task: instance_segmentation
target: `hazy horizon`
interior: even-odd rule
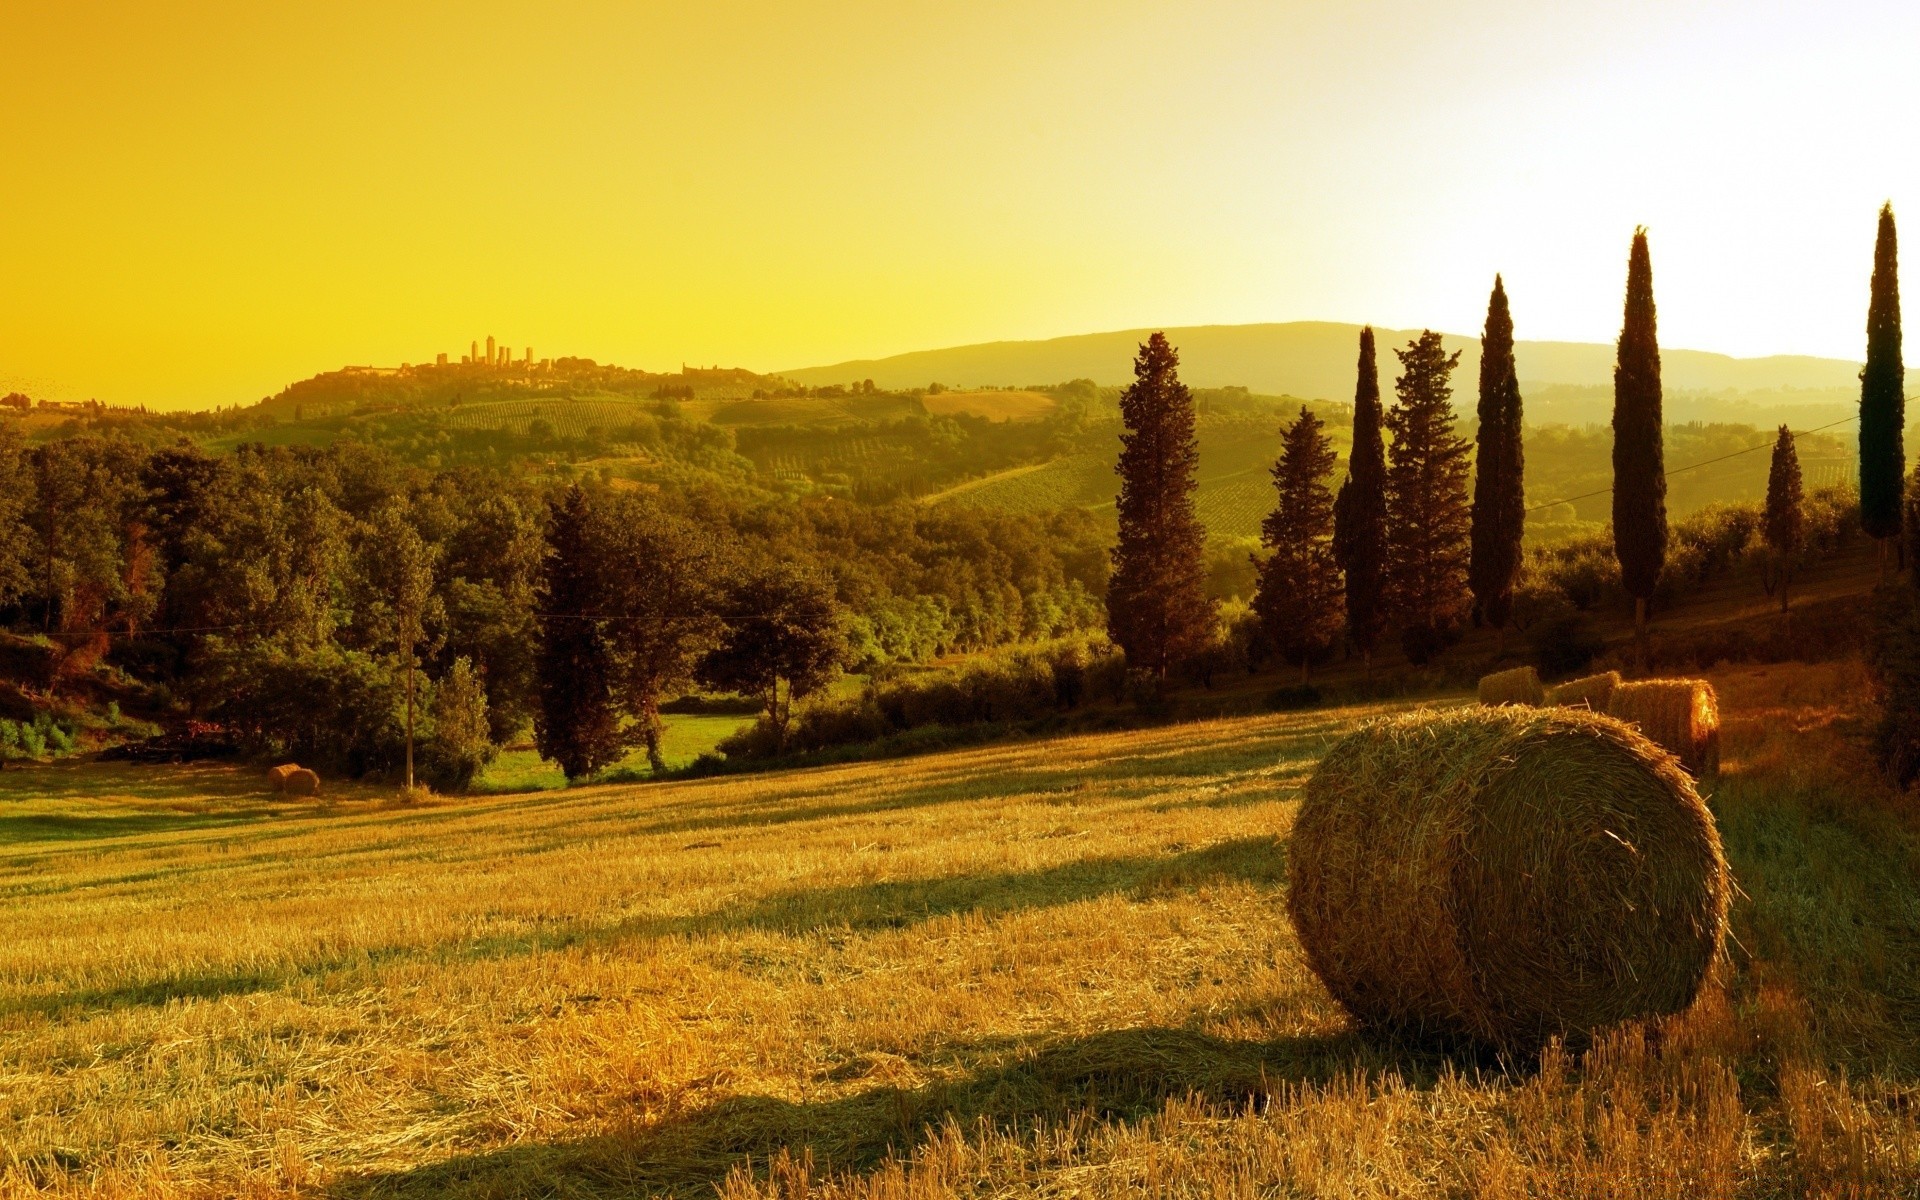
[[[1920,163],[1877,136],[1920,117],[1920,98],[1902,85],[1920,13],[1879,4],[1835,11],[1790,4],[1421,5],[992,5],[942,12],[881,5],[471,5],[458,11],[358,2],[316,9],[209,4],[190,20],[140,7],[40,7],[14,16],[0,59],[13,86],[0,120],[15,186],[0,234],[0,384],[44,396],[170,407],[246,403],[325,369],[458,356],[473,337],[654,369],[719,362],[768,372],[946,347],[1140,328],[1319,320],[1477,332],[1494,272],[1504,272],[1521,340],[1609,343],[1617,332],[1628,242],[1636,224],[1650,229],[1663,344],[1737,355],[1860,356],[1876,208],[1920,192]]]

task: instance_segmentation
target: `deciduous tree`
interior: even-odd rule
[[[536,745],[543,757],[557,763],[570,781],[584,777],[618,760],[624,749],[611,691],[612,659],[603,632],[603,592],[591,527],[593,505],[584,490],[575,485],[553,504],[546,534],[547,552],[538,593],[540,637],[536,667],[539,701],[535,717]]]
[[[777,736],[783,742],[793,703],[819,690],[835,678],[847,654],[842,615],[832,588],[817,575],[788,564],[776,563],[747,571],[725,585],[721,600],[722,631],[717,642],[701,660],[695,673],[700,682],[713,689],[758,697]]]

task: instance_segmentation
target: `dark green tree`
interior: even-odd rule
[[[847,655],[842,612],[831,587],[817,575],[788,563],[776,563],[747,571],[729,582],[722,591],[720,617],[723,627],[717,643],[701,658],[695,677],[708,688],[758,697],[778,740],[783,743],[794,702],[818,691],[836,677]]]
[[[1117,504],[1119,531],[1107,599],[1109,637],[1126,652],[1128,665],[1164,680],[1170,667],[1203,651],[1210,644],[1215,608],[1206,593],[1205,533],[1193,506],[1198,453],[1193,399],[1178,377],[1178,353],[1158,331],[1141,348],[1134,365],[1135,380],[1121,396],[1122,450],[1115,469],[1122,479]]]
[[[632,720],[625,740],[644,745],[653,773],[664,774],[660,704],[693,681],[693,668],[719,636],[715,587],[719,580],[720,549],[710,528],[665,510],[652,496],[618,491],[601,498],[591,522],[591,537],[604,583],[601,611],[606,615],[605,637],[612,661],[611,689],[619,710]]]
[[[1373,652],[1385,623],[1386,509],[1386,460],[1382,434],[1383,414],[1378,378],[1374,333],[1370,326],[1361,330],[1351,446],[1346,477],[1335,498],[1333,552],[1342,572],[1348,639],[1361,653],[1369,677]]]
[[[1333,498],[1328,482],[1337,460],[1323,423],[1303,406],[1299,418],[1284,431],[1282,454],[1272,469],[1278,502],[1262,523],[1262,543],[1270,553],[1258,564],[1259,576],[1252,606],[1262,621],[1270,644],[1289,661],[1300,665],[1303,685],[1309,681],[1312,658],[1325,652],[1339,635],[1342,616],[1340,573],[1333,552]]]
[[[1647,611],[1665,561],[1668,536],[1663,447],[1662,386],[1650,257],[1644,228],[1637,229],[1632,243],[1622,331],[1616,349],[1612,508],[1615,548],[1625,590],[1635,601],[1636,642],[1645,663]]]
[[[1765,585],[1769,596],[1777,586],[1782,612],[1788,609],[1788,588],[1804,547],[1806,521],[1803,504],[1803,487],[1795,440],[1788,426],[1782,423],[1772,452],[1765,503],[1763,534],[1767,549]]]
[[[1397,353],[1403,369],[1396,383],[1397,401],[1384,420],[1393,437],[1386,480],[1387,594],[1400,621],[1403,649],[1412,663],[1425,664],[1456,639],[1471,604],[1466,580],[1470,557],[1469,443],[1456,433],[1450,379],[1460,353],[1446,353],[1440,335],[1427,330]]]
[[[1514,358],[1513,326],[1502,278],[1496,275],[1483,333],[1479,381],[1477,444],[1471,522],[1471,557],[1469,575],[1477,618],[1494,627],[1501,649],[1521,563],[1525,516],[1522,405]]]
[[[422,537],[403,505],[395,502],[380,510],[365,546],[366,571],[374,601],[368,616],[383,631],[381,639],[392,648],[404,676],[405,712],[404,784],[410,793],[415,785],[418,650],[427,639],[428,618],[439,615],[434,587],[439,548]]]
[[[553,505],[546,535],[548,549],[537,599],[540,609],[536,675],[540,700],[535,716],[536,744],[542,756],[558,764],[569,780],[580,779],[618,760],[624,750],[611,690],[612,662],[603,631],[603,589],[592,532],[593,505],[583,489],[573,486]]]
[[[1897,237],[1894,216],[1889,203],[1880,212],[1871,282],[1866,359],[1861,375],[1859,422],[1861,520],[1865,533],[1879,541],[1883,575],[1888,551],[1901,532],[1901,490],[1904,471],[1904,373],[1897,271]]]
[[[0,609],[9,608],[28,592],[31,582],[30,570],[31,550],[27,522],[33,487],[26,454],[19,435],[9,426],[0,423]]]

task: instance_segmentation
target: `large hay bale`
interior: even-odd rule
[[[1710,813],[1674,759],[1618,720],[1577,710],[1506,707],[1415,713],[1367,724],[1335,745],[1310,779],[1289,846],[1291,914],[1310,964],[1340,1003],[1365,1027],[1423,1036],[1460,1037],[1525,1050],[1555,1035],[1583,1035],[1617,1021],[1680,1011],[1694,1000],[1721,947],[1730,887],[1719,836]]]
[[[1478,702],[1488,706],[1511,705],[1540,706],[1545,702],[1545,690],[1534,666],[1526,666],[1483,676],[1478,682]]]
[[[296,768],[287,774],[284,791],[294,795],[313,796],[318,794],[320,786],[320,779],[314,771],[304,768]]]
[[[1641,733],[1678,757],[1684,766],[1697,778],[1708,778],[1717,774],[1719,763],[1719,716],[1716,692],[1708,681],[1698,679],[1662,679],[1623,683],[1612,692],[1607,710],[1610,715],[1637,727]]]
[[[276,791],[285,791],[288,776],[293,772],[300,769],[297,764],[287,763],[270,767],[266,773],[267,778]]]
[[[1608,671],[1603,673],[1590,675],[1565,682],[1550,689],[1548,695],[1548,704],[1564,707],[1584,707],[1599,713],[1607,713],[1612,692],[1623,682],[1618,671]]]

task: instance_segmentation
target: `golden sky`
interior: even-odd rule
[[[1664,344],[1737,353],[1861,354],[1875,210],[1885,198],[1920,209],[1920,5],[1628,3],[865,3],[149,3],[7,0],[0,11],[0,380],[45,396],[169,404],[245,403],[324,368],[458,355],[474,337],[656,369],[717,362],[771,370],[952,344],[1154,325],[1322,318],[1476,332],[1493,272],[1505,271],[1519,337],[1609,341],[1617,330],[1628,242],[1635,223],[1650,226]]]

